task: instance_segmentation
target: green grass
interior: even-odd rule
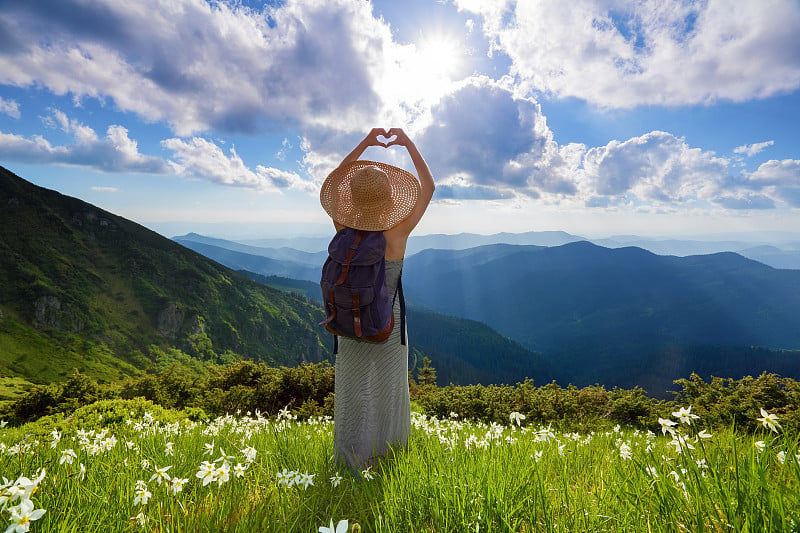
[[[48,510],[41,519],[32,523],[31,531],[317,531],[319,527],[347,519],[352,532],[531,531],[796,531],[800,526],[800,460],[797,439],[763,430],[751,436],[729,429],[713,431],[708,439],[697,436],[698,422],[678,428],[687,446],[677,448],[672,437],[621,428],[588,434],[560,433],[545,428],[490,425],[453,419],[439,420],[415,412],[409,445],[373,467],[366,477],[337,469],[332,456],[333,422],[321,418],[302,422],[284,419],[272,420],[243,415],[227,416],[204,423],[191,423],[160,409],[153,412],[165,422],[138,416],[103,429],[102,409],[79,422],[96,428],[85,433],[66,421],[59,442],[39,425],[0,430],[0,473],[11,480],[24,475],[33,480],[43,468],[45,475],[31,496],[36,508]],[[197,474],[204,460],[219,468],[227,462],[230,478],[203,485]],[[152,479],[157,468],[170,466],[165,476],[188,480],[176,495],[172,491],[173,484]],[[284,481],[284,472],[292,479],[303,474],[314,475],[308,487]],[[152,495],[146,504],[134,503],[140,481]],[[73,464],[58,464],[67,448],[77,454]],[[246,465],[241,477],[234,476],[235,465]],[[252,462],[245,457],[247,446],[256,452]]]

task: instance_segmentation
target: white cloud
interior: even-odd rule
[[[91,186],[90,190],[98,192],[118,192],[119,189],[115,187],[105,186]]]
[[[169,139],[162,141],[162,145],[173,152],[176,160],[172,165],[175,173],[204,179],[225,185],[249,188],[266,192],[276,192],[281,189],[290,188],[308,191],[314,191],[314,185],[303,179],[297,174],[263,166],[257,166],[255,171],[250,170],[232,146],[229,156],[225,154],[219,146],[203,138],[195,137],[188,141],[176,138]]]
[[[777,203],[793,201],[789,184],[799,170],[788,162],[765,163],[756,173],[734,175],[734,161],[690,145],[683,139],[664,131],[654,131],[622,141],[614,140],[603,146],[591,147],[576,143],[558,145],[536,100],[516,95],[506,82],[481,77],[467,79],[431,109],[432,122],[412,137],[430,166],[437,184],[435,201],[466,200],[500,200],[526,197],[539,199],[543,205],[566,205],[620,209],[668,210],[713,209],[715,204],[732,209],[755,209],[774,208]],[[319,181],[359,139],[319,132],[303,140],[306,168]]]
[[[718,194],[728,175],[729,160],[715,156],[713,152],[689,147],[684,140],[665,132],[655,131],[623,142],[613,141],[605,146],[589,149],[584,156],[582,179],[594,195],[615,197],[631,194],[650,203],[676,204],[699,199],[712,199]]]
[[[141,0],[130,3],[102,0],[88,4],[75,0],[46,0],[6,4],[0,7],[0,20],[8,31],[0,55],[0,84],[43,87],[58,95],[71,94],[78,101],[85,98],[110,99],[119,110],[133,112],[148,121],[167,122],[180,137],[213,130],[228,132],[254,132],[267,121],[288,125],[350,132],[364,130],[364,124],[408,122],[425,112],[425,106],[447,87],[447,77],[438,75],[433,63],[416,46],[394,44],[388,23],[373,16],[371,3],[358,0],[288,0],[259,12],[234,3],[199,0]]]
[[[14,100],[7,100],[0,97],[0,112],[14,118],[18,119],[21,115],[18,103]]]
[[[139,153],[137,142],[129,138],[127,129],[118,125],[109,126],[105,137],[100,139],[95,132],[89,127],[69,119],[62,112],[54,110],[53,117],[48,117],[53,124],[58,124],[63,131],[72,135],[76,141],[72,144],[53,147],[44,137],[38,136],[27,138],[19,135],[0,132],[0,159],[39,164],[57,164],[81,166],[104,172],[130,172],[159,174],[169,172],[169,168],[162,159]]]
[[[761,164],[757,170],[752,173],[746,175],[744,186],[760,192],[770,197],[784,202],[792,207],[800,207],[800,160],[771,160]]]
[[[794,0],[761,0],[757,2],[710,0],[703,2],[687,2],[680,0],[575,0],[571,2],[491,0],[454,0],[459,8],[483,16],[483,30],[492,43],[490,51],[503,50],[512,60],[512,74],[518,77],[523,90],[535,90],[562,98],[575,97],[603,107],[626,108],[641,105],[672,105],[705,104],[720,100],[743,101],[770,96],[800,88],[800,5]]]
[[[751,157],[759,153],[768,147],[773,145],[775,141],[771,140],[769,141],[761,142],[752,144],[739,146],[734,149],[733,152],[739,154],[744,154],[748,157]]]
[[[528,177],[556,147],[539,105],[532,99],[515,96],[504,80],[497,82],[484,77],[473,77],[464,81],[456,90],[441,99],[431,110],[433,121],[420,135],[416,143],[423,151],[427,161],[443,185],[447,186],[437,193],[437,198],[494,199],[509,197],[511,192],[525,194],[528,190]]]

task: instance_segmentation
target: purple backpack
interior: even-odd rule
[[[394,326],[393,297],[389,296],[385,281],[385,255],[386,241],[382,232],[358,230],[346,227],[337,232],[328,246],[329,256],[322,269],[321,286],[327,317],[321,324],[336,337],[343,336],[373,342],[383,342],[387,340]],[[401,300],[401,322],[404,317],[404,303],[399,280],[398,289]],[[405,325],[401,324],[402,341],[405,345]]]

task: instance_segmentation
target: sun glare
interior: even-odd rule
[[[419,44],[417,58],[421,70],[429,74],[431,78],[446,78],[448,82],[453,80],[450,78],[458,71],[461,61],[461,57],[463,52],[455,40],[441,36],[423,39]]]

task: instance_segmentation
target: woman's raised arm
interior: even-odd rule
[[[386,147],[395,145],[404,146],[407,150],[415,167],[420,183],[420,194],[414,209],[411,214],[396,227],[400,231],[408,235],[420,221],[426,210],[432,198],[435,188],[433,177],[427,164],[415,145],[401,128],[392,128],[384,135],[390,138],[396,135],[396,139],[386,143]]]

